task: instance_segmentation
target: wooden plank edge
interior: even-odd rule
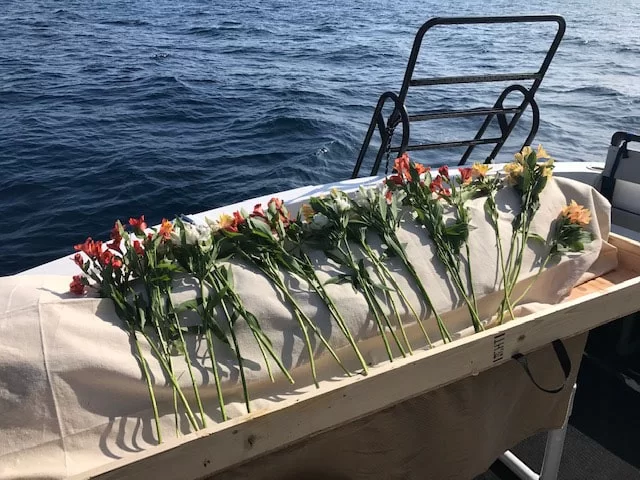
[[[567,338],[585,332],[614,319],[640,310],[640,276],[611,287],[608,291],[589,294],[494,328],[433,349],[417,352],[411,357],[373,366],[368,377],[356,377],[321,383],[320,389],[313,389],[293,399],[284,401],[267,410],[255,412],[163,444],[73,477],[77,479],[95,478],[102,480],[118,478],[171,478],[171,472],[179,472],[181,479],[196,479],[208,476],[232,466],[370,414],[397,403],[509,361],[513,354],[530,352],[559,338]],[[640,244],[614,235],[611,239],[622,255],[639,252]]]

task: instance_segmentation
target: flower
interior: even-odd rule
[[[133,218],[129,218],[129,225],[131,225],[136,233],[143,233],[143,232],[147,227],[147,223],[146,225],[144,214],[137,219]]]
[[[459,168],[460,179],[462,184],[465,185],[470,184],[473,178],[472,173],[472,168]]]
[[[163,217],[159,231],[159,235],[165,240],[169,240],[171,236],[171,232],[173,231],[173,224],[168,220],[164,218]]]
[[[141,244],[140,241],[136,240],[134,240],[133,244],[133,248],[137,255],[142,256],[144,255],[144,249]]]
[[[310,222],[315,214],[316,213],[311,205],[307,204],[303,204],[300,209],[300,212],[302,216],[305,220],[306,222]]]
[[[266,218],[265,212],[262,208],[261,203],[259,203],[254,206],[253,212],[249,215],[252,217],[257,217]]]
[[[234,224],[232,225],[236,228],[235,232],[236,231],[238,226],[243,224],[246,221],[244,217],[241,213],[240,211],[235,211],[233,214],[233,218]]]
[[[566,218],[570,223],[584,226],[589,224],[591,220],[591,214],[590,210],[576,203],[575,200],[571,200],[571,203],[563,208],[561,212],[560,216]]]
[[[548,158],[547,162],[545,162],[542,166],[542,175],[548,178],[550,178],[552,175],[553,170],[554,166],[554,161],[552,158]]]
[[[83,295],[85,292],[85,284],[83,279],[84,277],[80,275],[74,275],[72,281],[69,286],[70,290],[70,292],[75,294],[78,295]]]
[[[515,154],[514,157],[517,162],[522,165],[524,164],[528,156],[532,153],[533,153],[533,149],[529,146],[524,146],[521,152]]]
[[[504,167],[504,170],[507,175],[507,181],[512,185],[517,184],[519,178],[522,174],[524,169],[523,165],[517,162],[513,162],[508,164]]]
[[[543,159],[551,159],[551,158],[547,153],[543,147],[542,145],[538,145],[537,151],[536,154],[538,160]]]
[[[394,164],[394,168],[399,176],[402,178],[410,178],[409,163],[409,156],[405,151],[401,156],[396,158]]]
[[[73,258],[74,263],[80,267],[81,268],[85,267],[84,266],[84,260],[81,254],[80,253],[76,253]]]
[[[399,185],[397,186],[403,185],[404,182],[402,177],[399,175],[393,175],[385,179],[385,183],[388,184]]]
[[[487,164],[476,163],[478,162],[474,163],[471,169],[472,171],[472,176],[475,178],[484,178],[487,174],[491,167]]]
[[[448,180],[449,178],[448,166],[447,165],[443,165],[438,169],[439,175]]]
[[[89,258],[93,259],[97,258],[101,255],[102,251],[102,242],[98,241],[99,242],[94,242],[91,237],[88,237],[83,244],[79,244],[74,246],[75,251],[81,251],[86,254]]]
[[[428,167],[426,167],[422,164],[418,163],[414,163],[413,165],[419,175],[421,175],[429,171],[431,169]]]

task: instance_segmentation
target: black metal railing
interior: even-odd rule
[[[566,24],[564,19],[557,15],[535,15],[527,16],[433,18],[426,22],[417,32],[399,94],[392,92],[385,92],[379,99],[352,174],[352,178],[357,177],[373,136],[377,128],[381,141],[370,175],[376,175],[384,156],[393,153],[401,154],[410,151],[460,147],[467,147],[458,164],[463,166],[477,145],[495,144],[484,163],[490,163],[497,155],[527,108],[531,108],[533,119],[531,128],[523,146],[530,145],[537,132],[539,124],[539,110],[534,97],[555,54],[565,32]],[[537,72],[520,72],[501,74],[413,78],[413,74],[424,36],[432,27],[439,25],[467,25],[490,24],[531,23],[537,22],[557,23],[557,31]],[[492,107],[457,110],[438,110],[409,114],[405,102],[410,87],[493,82],[532,81],[532,85],[528,87],[515,83],[506,87],[502,92]],[[470,117],[473,116],[486,116],[484,121],[472,139],[410,145],[409,140],[410,123],[441,119]],[[517,107],[504,107],[504,100],[514,92],[522,94],[522,100]],[[501,136],[482,138],[494,118],[497,120]],[[396,127],[402,125],[402,141],[397,147],[390,144]],[[388,100],[393,101],[393,110],[385,120],[383,109]]]

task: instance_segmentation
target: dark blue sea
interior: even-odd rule
[[[223,2],[198,0],[29,0],[3,0],[0,10],[0,207],[2,256],[0,274],[12,274],[71,252],[71,247],[88,236],[105,237],[114,220],[145,214],[151,224],[176,214],[197,212],[273,191],[347,178],[350,174],[378,96],[386,90],[398,91],[416,30],[432,16],[557,13],[567,18],[567,34],[537,95],[542,119],[535,143],[542,143],[558,160],[603,161],[610,136],[616,130],[640,131],[640,11],[636,0],[542,0],[444,1],[428,0],[380,1],[260,0]],[[425,39],[417,73],[428,76],[535,70],[554,30],[522,25],[509,31],[485,26],[468,31],[438,32]],[[425,89],[415,104],[432,108],[489,107],[505,85],[487,85]],[[423,142],[472,138],[481,119],[436,121],[411,136]],[[510,156],[522,142],[530,125],[526,116],[503,151]],[[433,164],[455,161],[452,154],[431,152],[418,159]]]

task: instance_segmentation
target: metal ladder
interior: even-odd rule
[[[430,19],[417,32],[409,59],[401,89],[398,94],[388,91],[380,96],[353,171],[352,178],[358,177],[365,156],[368,150],[375,130],[379,131],[381,142],[370,175],[376,175],[384,156],[393,153],[401,154],[412,151],[460,147],[467,147],[458,164],[463,166],[477,145],[496,144],[484,163],[491,163],[502,147],[526,109],[530,106],[533,116],[532,127],[523,145],[530,145],[537,132],[539,124],[539,109],[534,97],[555,54],[565,32],[566,24],[563,17],[556,15],[534,15],[530,16],[467,17],[438,17]],[[424,36],[431,29],[436,26],[493,24],[548,23],[557,23],[557,31],[540,67],[537,72],[523,72],[483,75],[474,75],[414,78],[413,74]],[[492,107],[454,110],[436,110],[410,114],[405,104],[406,97],[410,87],[427,87],[437,85],[443,85],[515,81],[532,81],[532,85],[528,88],[518,83],[514,83],[506,87],[499,96]],[[410,123],[439,119],[472,117],[485,115],[485,119],[473,139],[409,145]],[[504,108],[504,100],[513,92],[519,92],[523,98],[518,107]],[[496,118],[501,132],[499,137],[482,138],[494,118]],[[402,142],[396,146],[390,145],[396,126],[402,125]],[[382,112],[385,105],[390,99],[393,103],[393,110],[386,120]],[[509,120],[506,115],[512,115]]]

